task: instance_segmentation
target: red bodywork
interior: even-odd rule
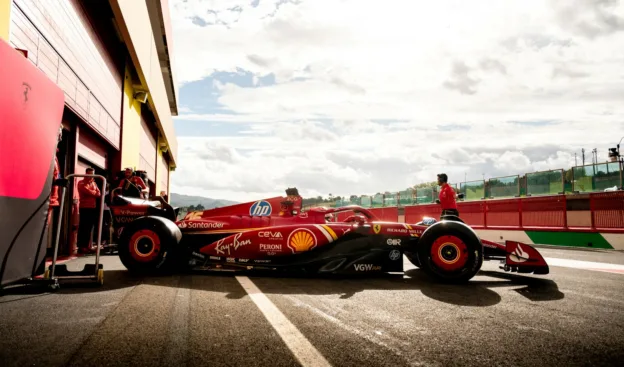
[[[213,209],[188,213],[184,218],[176,223],[185,238],[194,235],[222,235],[217,239],[206,243],[198,248],[199,252],[213,260],[225,257],[231,262],[249,259],[255,259],[268,256],[286,256],[304,252],[330,244],[352,231],[365,231],[371,235],[382,235],[396,237],[387,240],[389,246],[398,245],[411,238],[417,240],[427,229],[428,225],[422,225],[380,221],[372,212],[359,206],[348,206],[336,208],[317,207],[301,213],[301,198],[298,194],[285,197],[278,197]],[[506,270],[544,274],[548,274],[548,266],[539,252],[530,245],[513,242],[502,244],[481,239],[484,249],[484,260],[504,260]],[[336,214],[350,210],[354,214],[339,222],[334,221]]]

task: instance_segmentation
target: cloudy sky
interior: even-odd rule
[[[175,69],[179,91],[180,115],[174,118],[179,147],[178,168],[172,174],[172,192],[243,201],[284,194],[285,188],[296,186],[304,196],[366,194],[401,190],[420,182],[433,181],[437,172],[447,172],[451,182],[570,167],[585,147],[587,164],[592,162],[591,150],[597,147],[599,161],[607,160],[607,148],[614,146],[624,134],[624,4],[614,0],[471,0],[169,0],[173,26]]]

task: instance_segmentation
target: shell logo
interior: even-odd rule
[[[308,251],[316,247],[317,243],[317,239],[313,232],[307,229],[297,229],[290,234],[287,240],[287,244],[290,249],[295,253]]]

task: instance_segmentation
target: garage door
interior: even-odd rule
[[[108,166],[108,161],[106,145],[103,141],[95,137],[93,133],[89,132],[88,128],[81,127],[79,131],[77,150],[78,156],[103,170],[106,170]],[[84,169],[80,171],[74,173],[84,173]]]
[[[142,127],[140,145],[140,152],[139,169],[147,172],[148,178],[150,181],[155,182],[156,178],[155,171],[157,154],[156,151],[157,147],[157,143],[146,122],[142,116],[141,121]]]

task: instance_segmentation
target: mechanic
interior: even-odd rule
[[[456,199],[457,195],[453,189],[448,183],[448,177],[445,173],[437,174],[438,185],[441,186],[439,197],[435,202],[442,205],[442,212],[441,217],[445,215],[453,215],[459,217],[459,213],[457,209]]]
[[[80,219],[79,225],[78,244],[79,249],[82,253],[86,253],[94,251],[94,247],[91,246],[91,242],[94,237],[92,234],[99,217],[97,209],[97,203],[96,199],[100,197],[101,193],[93,177],[86,177],[78,182],[77,186],[80,199],[79,211]],[[85,172],[88,174],[94,174],[94,168],[87,168]]]
[[[132,191],[130,185],[137,187],[139,187],[141,192],[139,196],[145,198],[148,190],[146,185],[142,178],[133,174],[133,168],[126,168],[124,174],[124,179],[119,183],[118,188],[122,188],[124,196],[136,196],[129,193],[133,192]]]

